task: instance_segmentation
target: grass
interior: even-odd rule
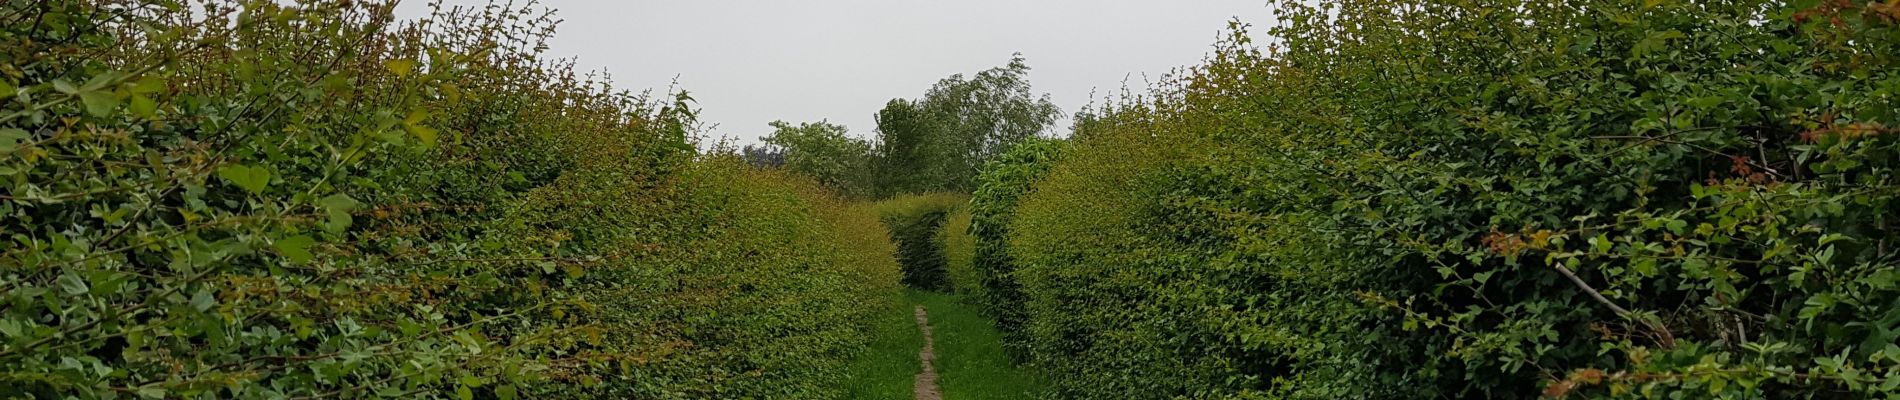
[[[981,314],[978,307],[964,302],[962,296],[937,293],[912,291],[908,297],[923,304],[928,312],[933,330],[937,355],[937,368],[940,374],[939,385],[946,400],[1008,400],[1037,398],[1042,387],[1035,374],[1014,364],[1003,348],[1000,336],[989,319]]]
[[[877,322],[875,335],[868,349],[854,361],[847,383],[849,399],[860,400],[913,400],[913,381],[916,374],[921,372],[918,353],[924,342],[916,326],[914,316],[915,292],[909,292],[904,301],[885,313]]]
[[[1042,386],[1033,373],[1013,364],[1002,347],[1000,336],[991,323],[975,306],[963,303],[963,296],[912,290],[906,293],[904,302],[878,321],[878,334],[867,351],[854,362],[848,387],[851,400],[913,400],[914,376],[921,371],[917,354],[923,344],[914,319],[914,306],[921,303],[928,312],[934,335],[940,388],[946,400],[1012,400],[1037,398]]]

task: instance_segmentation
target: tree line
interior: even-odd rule
[[[975,189],[974,177],[985,162],[1024,140],[1049,135],[1062,114],[1046,94],[1035,94],[1028,79],[1030,68],[1021,54],[1016,55],[1005,65],[966,76],[959,74],[941,79],[919,99],[893,99],[876,112],[875,137],[863,139],[850,136],[844,126],[822,121],[793,124],[780,121],[769,124],[775,131],[762,138],[763,145],[741,150],[753,164],[781,168],[813,177],[840,192],[863,198],[885,198],[899,194],[949,191],[967,193]]]

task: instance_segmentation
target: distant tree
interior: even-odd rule
[[[848,136],[846,127],[824,121],[794,125],[783,121],[769,123],[776,131],[763,139],[766,147],[746,150],[748,160],[756,165],[773,164],[788,170],[810,175],[825,185],[851,196],[866,196],[871,194],[872,181],[871,144],[865,140]]]
[[[774,169],[783,167],[785,163],[785,157],[784,150],[775,146],[765,145],[753,146],[755,145],[746,145],[741,149],[740,156],[747,164],[757,168],[767,168]]]
[[[1034,93],[1026,75],[1030,69],[1019,52],[1005,66],[989,69],[968,77],[958,74],[942,79],[917,100],[894,99],[878,115],[878,183],[881,194],[912,193],[947,190],[970,192],[977,171],[989,159],[1026,139],[1039,136],[1053,127],[1062,112],[1046,95]]]
[[[944,167],[949,164],[942,136],[943,126],[924,112],[917,103],[904,99],[892,99],[876,116],[880,143],[876,156],[876,182],[882,196],[908,192],[919,193],[943,188],[943,184],[951,179]]]

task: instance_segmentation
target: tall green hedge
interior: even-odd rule
[[[940,229],[951,214],[957,212],[967,201],[967,195],[945,192],[938,193],[901,195],[875,203],[874,208],[890,232],[889,240],[898,246],[897,258],[903,272],[903,283],[909,287],[926,290],[947,291],[952,289],[944,248],[938,239]]]
[[[975,247],[975,238],[971,231],[972,216],[970,207],[964,206],[955,209],[945,217],[945,220],[936,232],[934,240],[943,253],[945,261],[945,277],[949,281],[950,291],[967,294],[981,294],[980,275],[974,269]]]
[[[691,98],[628,95],[537,53],[552,30],[551,16],[508,7],[442,10],[422,21],[397,23],[388,4],[350,1],[212,1],[197,9],[166,1],[105,2],[53,0],[0,3],[0,241],[0,398],[823,398],[840,396],[841,365],[862,347],[869,318],[899,295],[895,251],[872,209],[843,202],[806,179],[749,170],[727,155],[696,153]]]
[[[1079,117],[1074,148],[1022,201],[1008,230],[1008,252],[1017,262],[1032,360],[1058,378],[1057,398],[1404,398],[1651,397],[1674,398],[1874,398],[1894,396],[1900,365],[1893,321],[1900,311],[1892,228],[1900,99],[1900,8],[1884,1],[1706,2],[1345,1],[1316,6],[1281,1],[1265,40],[1251,40],[1243,26],[1202,64],[1144,96]]]
[[[1020,285],[1015,278],[1016,262],[1010,257],[1006,241],[1017,204],[1049,170],[1069,147],[1067,140],[1031,139],[1013,147],[985,166],[977,178],[980,185],[970,199],[971,221],[969,225],[971,274],[975,287],[971,291],[1003,336],[1005,347],[1016,357],[1023,357],[1027,341],[1023,332],[1023,298]]]

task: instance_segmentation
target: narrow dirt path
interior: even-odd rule
[[[916,321],[924,339],[924,343],[919,355],[922,371],[916,375],[914,387],[916,400],[941,400],[942,396],[937,385],[938,375],[934,367],[935,356],[934,351],[934,340],[926,311],[922,305],[917,305],[915,309]]]

